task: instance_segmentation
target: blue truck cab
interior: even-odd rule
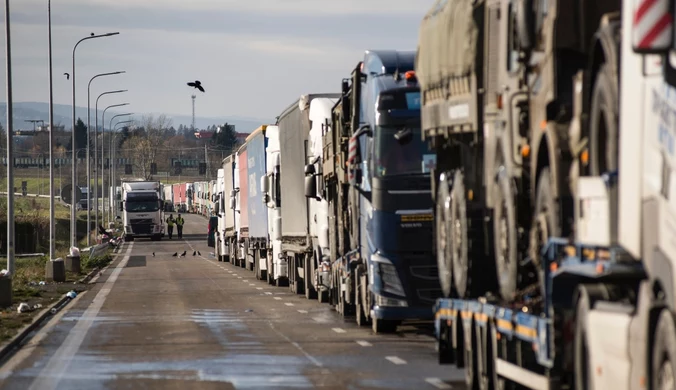
[[[352,234],[358,235],[357,246],[351,252],[352,259],[358,257],[362,266],[356,269],[355,300],[358,320],[371,321],[375,332],[394,331],[403,319],[433,319],[433,305],[441,295],[436,260],[432,251],[434,222],[430,182],[430,171],[436,162],[436,157],[421,138],[420,92],[414,69],[415,52],[387,51],[366,51],[363,62],[353,71],[352,86],[343,82],[343,92],[359,98],[352,98],[353,112],[359,107],[359,118],[351,118],[353,132],[348,145],[348,174],[354,210],[359,210],[358,226],[354,226]]]

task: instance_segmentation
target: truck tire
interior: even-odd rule
[[[451,364],[455,363],[455,356],[452,343],[452,329],[445,321],[441,321],[440,324],[439,334],[437,338],[438,363],[442,365]]]
[[[347,206],[348,214],[350,245],[351,250],[358,248],[359,244],[359,217],[358,198],[359,194],[354,188],[350,188],[348,194],[348,204]]]
[[[256,280],[261,280],[260,268],[259,263],[260,256],[259,251],[258,249],[254,249],[253,256],[253,270]]]
[[[586,328],[586,320],[593,303],[585,285],[578,287],[576,308],[574,338],[574,371],[575,389],[593,389],[589,367],[589,361],[588,344]]]
[[[466,193],[463,180],[463,173],[459,169],[454,173],[453,187],[451,193],[451,212],[450,229],[452,253],[452,273],[455,290],[461,298],[477,297],[485,291],[492,291],[495,278],[495,269],[490,267],[493,263],[480,262],[485,258],[484,248],[483,215],[481,209],[469,211],[467,207]]]
[[[314,260],[315,256],[309,253],[304,255],[304,287],[305,295],[307,299],[317,299],[317,292],[315,288],[312,284],[312,276],[313,274],[312,269],[315,268],[311,265]]]
[[[367,299],[367,295],[368,290],[365,285],[368,281],[366,277],[363,273],[361,266],[359,266],[354,269],[355,278],[358,282],[358,285],[355,289],[355,319],[358,326],[367,326],[370,324],[368,315],[365,309],[369,307],[369,303]]]
[[[465,340],[462,341],[465,343],[465,374],[466,390],[479,390],[478,376],[477,363],[478,353],[475,352],[478,347],[477,338],[473,319],[470,323],[469,328],[465,328],[464,336]]]
[[[452,260],[452,250],[450,239],[450,224],[451,206],[450,185],[449,181],[451,173],[445,172],[440,175],[436,200],[436,224],[435,234],[437,263],[439,272],[439,279],[443,295],[446,299],[452,296],[453,289]]]
[[[371,318],[372,329],[375,334],[391,333],[395,333],[399,324],[399,321]]]
[[[674,317],[670,310],[665,308],[660,314],[655,330],[652,357],[651,373],[652,389],[671,389],[675,387],[674,380],[676,376],[676,327],[674,323]]]
[[[541,264],[541,250],[547,242],[550,237],[556,237],[560,236],[560,229],[558,205],[554,198],[551,183],[551,177],[549,167],[546,167],[541,170],[538,181],[533,219],[530,231],[529,254],[536,268],[537,279],[539,282],[541,295],[544,296],[544,273]]]
[[[607,64],[603,64],[597,73],[592,96],[589,120],[589,141],[590,145],[589,162],[589,173],[593,176],[599,176],[607,172],[616,172],[618,168],[619,142],[619,109],[618,78]],[[618,189],[616,184],[609,188],[609,212],[611,239],[617,237],[618,215]]]
[[[518,268],[519,257],[518,248],[517,225],[515,198],[515,190],[512,181],[503,166],[499,171],[496,184],[494,187],[494,193],[495,205],[493,222],[494,236],[494,252],[495,262],[499,292],[503,299],[509,301],[514,297],[517,289],[519,266]]]

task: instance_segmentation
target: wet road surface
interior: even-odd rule
[[[353,321],[345,321],[329,306],[257,280],[250,271],[217,261],[206,244],[207,220],[199,216],[185,215],[184,240],[153,242],[145,239],[126,244],[113,264],[98,280],[95,286],[72,302],[65,311],[54,316],[38,334],[0,368],[0,389],[191,389],[324,388],[349,389],[464,389],[462,370],[438,364],[431,330],[418,326],[405,326],[395,335],[373,335],[369,328],[358,328]],[[185,250],[188,256],[180,258],[170,256]],[[192,256],[193,250],[199,250],[202,256]]]

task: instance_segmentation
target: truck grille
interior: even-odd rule
[[[135,234],[148,234],[152,233],[153,228],[153,224],[136,224],[132,223],[131,226],[134,235]]]
[[[135,224],[151,224],[153,223],[152,219],[130,219],[130,224],[134,225]]]
[[[438,269],[434,255],[431,251],[402,251],[398,253],[398,257],[401,261],[401,270],[406,270],[409,275],[401,275],[403,281],[406,285],[407,294],[409,298],[409,302],[415,306],[432,307],[435,303],[437,298],[441,297],[442,293],[440,287],[438,275]]]

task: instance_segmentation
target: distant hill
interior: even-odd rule
[[[14,126],[16,130],[32,130],[33,124],[25,121],[28,120],[43,120],[48,124],[49,110],[48,103],[36,102],[15,102],[13,106],[13,113]],[[235,117],[196,117],[196,127],[199,129],[204,129],[212,125],[222,124],[226,122],[235,125],[236,131],[249,133],[254,130],[262,124],[273,123],[271,120],[251,118]],[[69,131],[72,123],[72,105],[54,104],[54,123],[63,125]],[[189,127],[192,121],[192,116],[180,115],[165,114],[171,117],[175,128],[182,124]],[[4,127],[6,124],[6,104],[0,101],[0,122]],[[86,122],[87,114],[87,108],[76,106],[76,115]],[[108,110],[107,115],[110,119],[114,115],[125,112]],[[92,116],[91,120],[93,125],[94,119]]]

